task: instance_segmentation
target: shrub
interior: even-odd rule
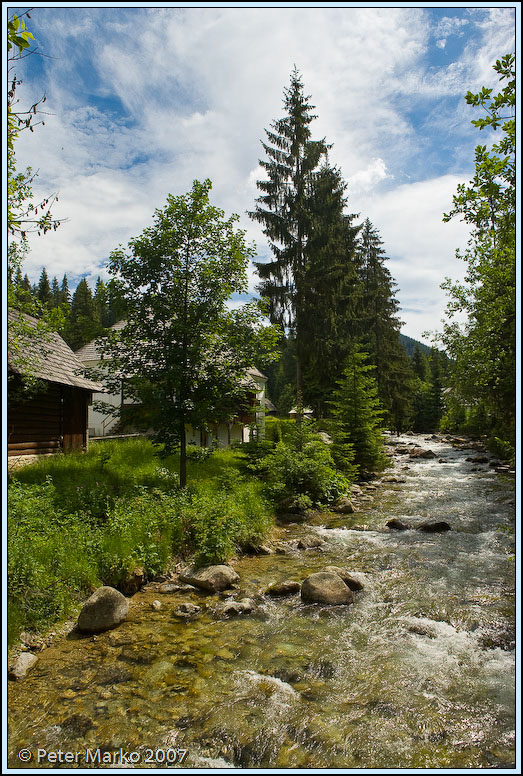
[[[154,489],[150,491],[142,487],[135,495],[119,500],[109,513],[101,545],[99,564],[99,573],[103,583],[116,586],[136,567],[142,567],[148,577],[154,576],[165,568],[170,557],[175,553],[183,551],[186,541],[186,533],[179,499],[174,495],[169,495]]]
[[[298,509],[309,503],[302,497],[308,497],[311,506],[331,503],[348,490],[350,485],[349,481],[335,469],[329,448],[324,442],[317,440],[306,441],[301,450],[297,450],[282,442],[278,443],[270,454],[261,462],[260,469],[264,473],[267,483],[267,493],[276,503],[291,498],[291,506]]]

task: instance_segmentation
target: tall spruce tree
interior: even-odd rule
[[[304,402],[313,408],[317,417],[323,417],[328,411],[328,403],[337,382],[340,378],[346,356],[355,340],[359,297],[361,296],[361,282],[357,274],[354,259],[357,232],[361,228],[352,226],[353,216],[344,214],[346,184],[342,179],[340,170],[325,163],[315,178],[311,187],[309,200],[310,226],[309,238],[305,249],[304,292],[303,296],[305,313],[302,327],[304,390]]]
[[[398,317],[399,304],[395,296],[396,284],[384,263],[387,259],[379,233],[367,217],[363,225],[358,248],[358,257],[359,271],[363,286],[359,319],[360,332],[359,336],[364,348],[369,353],[369,363],[375,365],[378,393],[388,421],[399,431],[403,429],[409,417],[412,372],[408,358],[399,340],[401,322]]]
[[[271,322],[290,328],[296,340],[296,370],[297,404],[301,407],[303,394],[302,365],[304,347],[302,332],[305,309],[305,299],[307,245],[311,230],[310,192],[318,165],[328,149],[324,139],[316,141],[311,139],[310,123],[317,117],[311,112],[314,106],[309,103],[310,96],[305,96],[300,75],[295,67],[291,75],[290,87],[284,91],[285,116],[271,124],[272,130],[265,130],[269,143],[261,142],[268,158],[259,162],[267,174],[268,180],[256,182],[262,194],[258,198],[255,210],[250,213],[251,217],[264,225],[264,234],[268,237],[273,259],[267,263],[256,263],[261,282],[259,289],[261,294],[269,299]]]

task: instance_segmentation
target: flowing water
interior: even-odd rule
[[[98,767],[117,758],[128,767],[165,767],[167,762],[189,768],[514,768],[515,696],[514,671],[514,484],[485,465],[465,461],[470,452],[455,449],[447,442],[408,437],[397,441],[433,449],[436,460],[411,460],[397,455],[395,467],[383,476],[404,480],[381,485],[370,508],[348,516],[320,515],[312,524],[281,527],[281,539],[288,542],[313,533],[326,540],[320,549],[243,558],[234,565],[241,578],[241,595],[258,597],[258,614],[218,620],[213,612],[219,598],[198,593],[163,595],[147,590],[134,595],[128,620],[115,630],[91,638],[73,634],[40,653],[39,661],[24,681],[10,684],[10,767],[20,766],[18,751],[27,748],[33,753],[25,767],[50,767],[45,754],[36,761],[36,749],[78,753],[70,767]],[[328,565],[344,566],[365,583],[351,607],[304,605],[298,595],[274,600],[260,594],[273,582],[299,579]],[[183,600],[199,604],[202,612],[191,622],[180,621],[172,612]],[[448,521],[452,531],[429,535],[414,528],[426,519]],[[384,526],[394,516],[413,528],[396,532]],[[161,598],[162,609],[153,611],[151,601]]]

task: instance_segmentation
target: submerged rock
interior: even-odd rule
[[[319,603],[331,605],[352,604],[354,599],[352,592],[342,579],[337,573],[321,572],[310,574],[304,581],[301,586],[301,597],[304,602],[309,603]]]
[[[79,714],[73,714],[65,719],[61,724],[62,729],[69,735],[72,737],[84,737],[87,732],[94,727],[93,721],[87,716]]]
[[[417,529],[423,532],[432,533],[446,532],[451,530],[451,526],[447,522],[443,521],[427,521],[418,526]]]
[[[201,607],[197,605],[190,602],[183,602],[174,610],[173,615],[181,619],[190,620],[188,619],[193,619],[201,612]]]
[[[272,597],[279,597],[291,595],[299,592],[301,587],[299,582],[292,580],[285,580],[285,581],[271,585],[266,589],[265,593]]]
[[[212,593],[221,591],[231,587],[239,581],[239,576],[230,566],[223,564],[203,567],[198,569],[190,569],[180,574],[179,579],[198,588]]]
[[[25,678],[28,671],[33,668],[38,661],[38,657],[32,653],[24,652],[17,657],[9,668],[8,675],[8,679],[15,681]]]
[[[96,590],[84,605],[80,613],[77,624],[80,631],[87,633],[95,633],[104,631],[115,627],[125,620],[127,616],[129,608],[129,604],[124,595],[114,588],[107,586],[102,586]]]

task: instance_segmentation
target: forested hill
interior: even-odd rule
[[[417,340],[400,333],[399,336],[400,342],[403,346],[408,356],[412,357],[414,354],[416,346],[419,346],[420,351],[428,355],[431,351],[431,347]]]

